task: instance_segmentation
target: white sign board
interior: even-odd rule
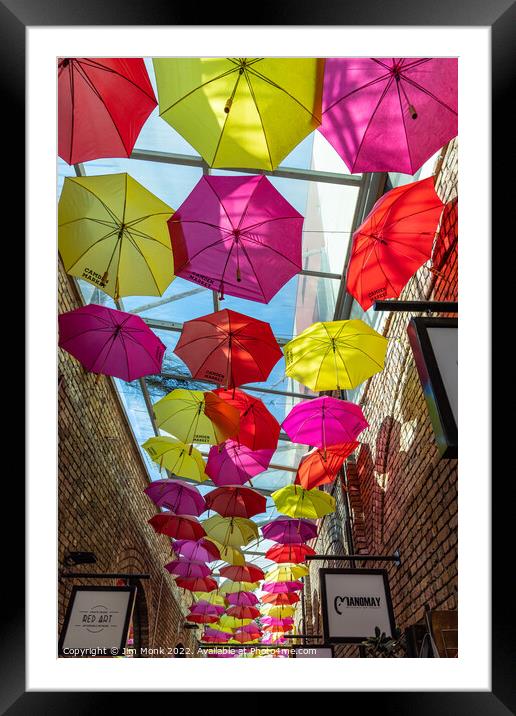
[[[74,587],[70,599],[59,643],[59,654],[88,656],[93,655],[102,655],[101,650],[107,650],[113,655],[117,655],[117,650],[122,651],[125,645],[137,588],[133,586],[121,587],[109,587]]]
[[[320,569],[323,628],[325,641],[333,643],[358,643],[374,635],[376,626],[388,636],[392,636],[395,626],[389,587],[386,570],[372,569]]]

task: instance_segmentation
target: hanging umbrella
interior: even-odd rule
[[[254,619],[260,616],[260,612],[257,608],[250,606],[233,606],[226,610],[227,615],[232,616],[238,619]]]
[[[235,437],[236,441],[253,451],[266,450],[275,450],[277,446],[280,432],[280,426],[278,422],[260,399],[253,397],[241,390],[235,389],[230,390],[216,389],[214,392],[217,396],[237,409],[240,415],[240,421],[238,433]]]
[[[188,478],[199,482],[203,482],[209,478],[205,471],[205,464],[200,452],[194,448],[185,444],[173,437],[167,436],[157,436],[148,439],[142,446],[159,466],[178,476]]]
[[[359,406],[348,401],[325,396],[296,404],[282,423],[283,428],[292,441],[322,448],[324,452],[328,446],[355,441],[358,436],[368,425]]]
[[[282,625],[278,624],[276,625],[265,625],[263,628],[264,632],[280,633],[285,634],[290,633],[294,633],[294,627],[291,625]]]
[[[238,547],[222,544],[210,536],[206,538],[213,543],[219,551],[220,559],[232,565],[241,566],[245,565],[245,558],[242,552]]]
[[[434,176],[420,181],[394,188],[382,196],[375,204],[366,219],[353,234],[351,254],[347,272],[346,289],[366,311],[378,300],[398,297],[409,280],[423,264],[431,258],[435,236],[444,205],[435,190]]]
[[[326,492],[317,489],[311,490],[306,490],[300,486],[293,484],[284,487],[274,492],[271,496],[276,506],[278,512],[294,518],[299,518],[317,519],[327,514],[331,514],[335,511],[336,505],[335,498]]]
[[[202,600],[197,602],[193,602],[190,606],[190,613],[197,615],[207,615],[219,617],[224,613],[225,609],[223,605],[214,604],[206,600]],[[215,592],[211,592],[209,596],[215,595]]]
[[[213,489],[206,495],[205,502],[207,510],[213,510],[224,517],[239,517],[248,519],[258,514],[266,512],[266,498],[258,492],[250,488],[236,485],[230,485]]]
[[[265,582],[279,582],[294,581],[306,576],[309,572],[308,566],[297,564],[287,564],[285,565],[277,566],[267,572],[263,578]]]
[[[279,626],[292,627],[294,624],[294,617],[285,617],[281,618],[271,617],[262,617],[261,621],[264,626]]]
[[[206,628],[203,633],[201,637],[201,642],[208,643],[224,643],[232,638],[232,633],[222,631],[211,628]]]
[[[210,381],[233,387],[249,382],[266,381],[273,367],[284,356],[268,323],[230,310],[225,309],[202,317],[193,319],[184,323],[181,335],[174,352],[189,368],[193,378]]]
[[[354,388],[379,371],[383,370],[388,340],[358,318],[351,320],[314,323],[284,346],[286,366],[285,374],[315,391],[319,391]]]
[[[220,569],[220,575],[233,581],[239,581],[256,582],[262,580],[264,577],[264,571],[258,567],[246,562],[245,566],[227,566]]]
[[[196,518],[186,515],[176,515],[171,512],[165,512],[154,515],[148,522],[158,534],[164,534],[173,538],[192,540],[197,540],[206,535],[204,529],[200,522]]]
[[[226,518],[215,514],[213,517],[203,521],[202,525],[207,535],[212,537],[223,544],[238,547],[244,546],[253,540],[259,538],[258,529],[255,523],[248,519],[239,517],[230,517]]]
[[[204,392],[195,390],[175,389],[152,406],[158,427],[172,434],[185,443],[219,444],[229,437],[237,433],[239,422],[238,412],[211,392]]]
[[[303,562],[306,556],[316,554],[315,550],[307,545],[301,544],[288,544],[284,545],[276,545],[272,547],[266,552],[265,557],[267,559],[279,563],[298,563]]]
[[[153,333],[139,316],[111,309],[107,307],[94,304],[89,304],[59,315],[59,346],[79,360],[87,370],[99,374],[114,376],[126,381],[131,381],[144,376],[160,373],[164,354],[166,347],[158,337]]]
[[[192,592],[192,597],[195,601],[196,604],[200,602],[207,602],[210,604],[223,607],[222,614],[225,609],[226,602],[223,596],[218,593],[218,591],[213,591],[207,592],[201,590]]]
[[[182,135],[211,166],[218,167],[274,170],[299,142],[320,124],[324,60],[315,58],[153,58],[158,92],[160,116]]]
[[[243,644],[251,644],[258,643],[260,639],[262,631],[256,629],[249,632],[237,630],[234,634],[233,637],[236,642]]]
[[[313,539],[317,536],[317,527],[315,523],[307,519],[293,519],[286,517],[281,517],[273,520],[261,528],[263,536],[266,539],[284,544],[301,544]]]
[[[183,559],[174,560],[165,565],[165,569],[171,574],[181,577],[191,578],[206,577],[210,575],[212,571],[207,565],[201,562],[196,562]]]
[[[274,451],[273,449],[252,450],[246,446],[233,440],[228,440],[221,446],[215,446],[210,449],[206,466],[206,473],[217,486],[234,485],[242,485],[256,475],[265,471],[268,467]]]
[[[220,617],[219,622],[220,627],[224,629],[224,630],[241,628],[251,623],[253,619],[238,619],[233,616],[231,616],[226,613]]]
[[[266,592],[273,593],[278,593],[293,592],[298,591],[303,589],[303,583],[297,580],[293,581],[277,582],[264,582],[262,585],[262,590]]]
[[[301,247],[303,217],[293,208],[264,176],[203,176],[168,224],[174,256],[175,268],[178,276],[218,292],[222,298],[226,294],[267,304],[279,290],[285,284],[302,269]]]
[[[256,634],[254,633],[262,634],[259,626],[255,621],[250,621],[245,625],[243,625],[237,628],[237,632],[234,633],[241,632],[251,634]]]
[[[180,539],[172,541],[172,548],[175,554],[189,560],[201,562],[210,562],[221,559],[220,552],[218,548],[207,537],[203,537],[196,541],[184,539]]]
[[[58,63],[58,155],[70,165],[101,158],[129,157],[145,122],[157,104],[143,58],[59,58]]]
[[[323,450],[315,448],[304,456],[301,460],[298,468],[294,484],[300,485],[306,489],[310,490],[315,488],[324,484],[328,484],[334,481],[346,458],[359,446],[359,441],[328,447],[325,455]],[[301,561],[299,560],[286,560],[289,561]]]
[[[293,593],[284,593],[282,594],[266,594],[262,595],[262,601],[264,605],[279,606],[289,606],[298,602],[300,598],[297,594]]]
[[[281,618],[281,619],[286,618],[292,617],[295,613],[296,610],[295,607],[288,605],[267,605],[266,607],[262,607],[262,612],[266,617]],[[264,595],[267,596],[275,596],[296,597],[299,602],[299,595],[292,592],[288,593],[273,595]]]
[[[210,577],[192,578],[183,578],[181,577],[176,579],[177,586],[189,591],[195,592],[196,591],[206,591],[208,592],[216,590],[218,586],[216,581]]]
[[[233,593],[244,592],[249,592],[256,591],[259,587],[259,582],[254,582],[238,581],[226,580],[220,588],[220,594],[225,595],[229,595]]]
[[[59,202],[58,218],[59,250],[67,273],[87,281],[117,299],[124,296],[161,296],[174,278],[173,256],[166,221],[173,213],[172,209],[126,173],[79,177],[66,177]]]
[[[237,592],[232,592],[227,594],[227,599],[230,604],[236,606],[248,606],[252,607],[259,603],[259,599],[253,592],[247,591],[241,591]]]
[[[457,80],[458,62],[455,58],[330,58],[326,61],[323,96],[323,119],[319,129],[340,155],[352,173],[369,172],[399,172],[412,175],[438,150],[458,134],[458,115]]]
[[[186,617],[186,621],[191,623],[204,624],[213,624],[218,622],[218,615],[200,614],[195,614],[189,613]]]
[[[167,479],[153,481],[144,491],[146,495],[159,507],[167,508],[177,515],[189,515],[199,517],[206,509],[205,500],[196,487],[193,486],[179,480]]]

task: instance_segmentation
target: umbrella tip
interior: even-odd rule
[[[233,98],[231,97],[229,98],[228,98],[225,105],[224,110],[225,113],[228,114],[231,108],[233,102]]]
[[[409,111],[413,120],[417,119],[418,115],[413,105],[410,104],[409,107]]]

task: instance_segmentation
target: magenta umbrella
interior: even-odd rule
[[[325,66],[322,106],[323,110],[322,123],[318,128],[340,155],[352,173],[393,171],[412,175],[437,151],[458,133],[457,58],[327,58]]]
[[[201,642],[223,643],[228,641],[232,638],[233,634],[210,628],[205,628],[205,629],[201,637]]]
[[[59,315],[59,346],[79,360],[86,369],[94,373],[114,376],[126,381],[132,381],[147,375],[157,374],[161,372],[162,361],[166,347],[158,337],[153,333],[139,316],[94,304],[90,304]]]
[[[227,601],[233,606],[254,606],[259,603],[259,599],[257,597],[254,593],[250,592],[241,591],[227,594],[226,597]]]
[[[205,577],[211,574],[212,570],[205,563],[201,562],[180,559],[178,560],[174,560],[165,565],[165,569],[172,574],[180,577],[193,578]]]
[[[317,536],[317,527],[314,521],[304,518],[294,518],[282,517],[274,520],[265,525],[261,529],[264,538],[283,544],[302,544]]]
[[[298,591],[303,589],[303,582],[298,580],[296,581],[274,582],[264,582],[261,587],[262,590],[272,594],[284,593],[288,593]]]
[[[241,485],[250,480],[250,478],[266,470],[274,453],[273,449],[252,450],[244,445],[232,440],[228,440],[221,446],[213,446],[210,450],[206,467],[206,473],[217,486],[234,485]]]
[[[196,615],[221,616],[225,611],[225,607],[221,605],[213,604],[204,600],[200,600],[199,602],[192,603],[190,607],[190,613]]]
[[[294,618],[292,617],[279,618],[271,617],[261,617],[261,621],[264,625],[273,626],[292,626],[294,623]]]
[[[170,479],[154,480],[144,491],[151,500],[159,507],[164,507],[172,511],[178,515],[189,515],[199,517],[206,509],[206,507],[204,499],[196,487],[188,484],[182,481]]]
[[[215,544],[206,538],[202,538],[198,540],[190,540],[182,539],[172,541],[172,548],[175,554],[187,559],[194,561],[207,562],[211,562],[220,559],[220,553]]]
[[[226,294],[267,304],[281,287],[302,269],[301,247],[303,217],[283,198],[265,176],[203,176],[183,203],[168,222],[174,257],[174,266],[176,275],[220,293],[221,297]]]
[[[257,633],[261,634],[261,631],[258,625],[255,621],[253,621],[243,626],[238,628],[235,633],[237,632],[250,633],[254,633],[259,632]]]
[[[325,450],[327,446],[354,442],[358,436],[368,425],[360,407],[353,403],[335,398],[324,396],[319,398],[301,402],[294,406],[282,424],[283,428],[293,442],[314,446]]]

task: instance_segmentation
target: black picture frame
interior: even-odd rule
[[[76,596],[81,592],[110,592],[129,593],[127,609],[124,620],[124,623],[119,644],[114,646],[117,650],[116,655],[122,655],[126,645],[131,619],[133,612],[136,598],[137,588],[135,585],[116,586],[110,587],[111,586],[89,585],[85,586],[81,585],[73,585],[67,606],[61,631],[58,642],[58,657],[64,657],[67,655],[63,653],[63,648]],[[101,653],[99,656],[104,657]]]
[[[314,4],[301,0],[284,0],[280,3],[264,0],[254,9],[249,25],[337,26],[483,26],[491,29],[492,127],[493,164],[497,165],[492,180],[492,212],[493,234],[506,235],[506,205],[503,200],[510,164],[505,159],[514,155],[513,113],[508,110],[515,79],[514,46],[516,7],[513,0],[438,0],[416,3],[411,0],[348,0],[344,3],[322,0]],[[25,178],[25,32],[27,26],[100,25],[198,25],[200,7],[161,0],[90,0],[87,4],[80,0],[1,0],[0,5],[0,64],[2,95],[7,111],[2,114],[4,134],[8,139],[3,148],[4,166],[9,167],[9,211],[16,214],[19,258],[16,266],[24,266],[25,199],[23,189]],[[492,604],[491,691],[401,692],[346,693],[346,706],[354,701],[361,708],[367,706],[400,716],[433,716],[437,713],[447,716],[505,716],[515,711],[513,617],[511,600],[506,599],[506,549],[508,543],[507,528],[513,521],[512,501],[507,499],[505,480],[494,481],[492,495],[493,514],[492,525],[493,585]],[[0,636],[3,647],[0,663],[0,715],[21,716],[40,714],[88,716],[109,703],[120,709],[125,694],[56,692],[52,691],[27,692],[25,660],[25,579],[23,522],[24,482],[19,478],[10,483],[9,503],[17,506],[16,548],[4,549],[3,571],[9,580],[9,614],[0,625]],[[202,12],[203,24],[211,26],[246,23],[243,7],[226,3],[224,7],[204,5]],[[497,278],[493,293],[500,301],[502,288],[513,284],[513,261],[494,261]],[[13,545],[13,523],[6,519],[0,522],[5,534],[4,545]],[[506,425],[496,432],[501,449],[512,440]],[[503,390],[493,395],[493,414],[502,401]],[[493,328],[502,328],[503,312],[493,316]],[[491,296],[491,287],[483,287],[478,300]],[[492,374],[502,377],[506,367],[500,363]],[[23,299],[17,301],[18,312],[23,315]],[[24,337],[17,320],[14,330],[19,329],[22,344]],[[139,700],[131,693],[129,707]],[[16,264],[11,253],[11,267]],[[335,691],[344,687],[336,683]]]
[[[327,595],[326,576],[331,574],[352,575],[358,575],[362,576],[366,574],[382,576],[383,580],[390,626],[392,637],[395,633],[396,626],[387,570],[379,568],[364,569],[356,568],[323,568],[319,570],[320,589],[321,599],[320,603],[323,627],[323,636],[325,642],[335,644],[358,644],[375,634],[370,634],[359,637],[334,637],[330,635],[329,621],[327,608]]]
[[[456,459],[458,455],[458,428],[448,397],[428,332],[429,328],[458,329],[458,318],[440,318],[418,317],[411,319],[407,327],[408,336],[419,376],[423,389],[434,431],[435,439],[442,459]]]

